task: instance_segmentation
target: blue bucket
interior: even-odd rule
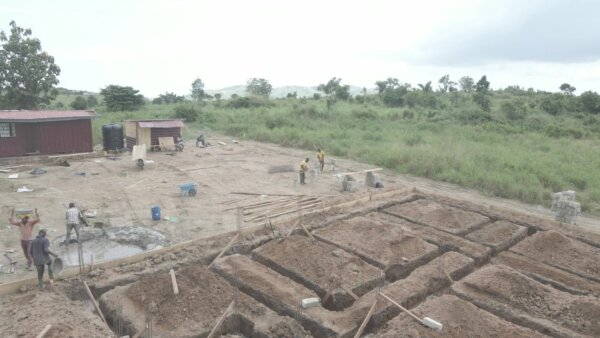
[[[154,206],[151,208],[152,220],[156,221],[161,220],[161,211],[159,206]]]

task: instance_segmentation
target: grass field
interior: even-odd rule
[[[452,183],[478,190],[486,194],[549,206],[551,202],[551,193],[570,189],[575,190],[585,212],[600,216],[600,159],[598,155],[600,122],[592,115],[565,114],[554,116],[533,110],[516,121],[507,119],[498,108],[504,98],[498,94],[494,99],[491,113],[484,113],[465,100],[455,105],[442,103],[437,109],[413,108],[387,108],[374,100],[367,104],[340,102],[328,110],[323,100],[271,100],[267,106],[236,109],[210,103],[195,108],[201,110],[198,120],[187,124],[192,130],[213,130],[242,139],[252,139],[313,151],[320,146],[329,154],[358,160],[404,173]],[[174,116],[174,105],[146,105],[142,110],[134,112],[105,112],[95,123],[95,143],[101,143],[100,129],[103,124],[135,118],[161,118]],[[184,135],[188,139],[198,136],[188,130]]]

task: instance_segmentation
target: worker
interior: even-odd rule
[[[317,158],[319,162],[320,166],[321,173],[322,171],[323,173],[324,167],[325,160],[324,162],[325,155],[324,151],[322,149],[318,148],[317,154]]]
[[[306,158],[300,165],[300,184],[302,185],[306,184],[305,181],[305,174],[308,169],[308,166],[309,158]]]
[[[30,253],[30,249],[32,240],[32,232],[34,225],[40,222],[39,214],[37,209],[35,209],[35,214],[36,218],[34,220],[30,220],[29,216],[25,215],[20,221],[13,219],[15,210],[13,208],[11,215],[9,219],[9,223],[15,226],[19,227],[21,235],[21,246],[25,256],[27,263],[27,269],[31,271],[32,267],[33,260]]]
[[[56,254],[49,250],[49,242],[46,236],[46,231],[42,229],[38,233],[38,235],[31,245],[30,253],[33,258],[37,270],[38,276],[38,285],[41,291],[45,288],[44,281],[44,273],[45,265],[49,266],[48,267],[48,273],[50,281],[49,280],[50,284],[53,284],[53,273],[51,267],[52,259],[51,261],[50,255],[54,256],[55,258],[59,257]]]
[[[81,220],[85,221],[85,219],[80,211],[76,208],[74,203],[72,201],[69,205],[69,208],[66,213],[67,229],[66,235],[65,242],[68,245],[70,241],[70,235],[72,230],[74,229],[76,233],[77,242],[79,242],[80,236],[79,229],[80,231],[80,222]]]
[[[206,147],[205,139],[204,138],[203,134],[201,134],[196,140],[196,147],[201,147],[199,146]]]

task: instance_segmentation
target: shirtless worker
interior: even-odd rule
[[[318,148],[317,153],[317,158],[320,164],[320,168],[322,173],[324,169],[324,165],[325,161],[324,162],[325,155],[324,151],[322,149]]]
[[[308,166],[309,158],[306,158],[305,160],[301,162],[300,167],[299,174],[300,172],[300,184],[302,185],[306,184],[305,181],[305,174],[308,169]]]
[[[30,220],[28,215],[23,216],[21,220],[14,220],[14,216],[15,210],[13,209],[9,218],[9,223],[19,228],[21,235],[21,246],[24,254],[27,261],[27,269],[31,271],[32,267],[33,260],[31,255],[30,250],[32,239],[32,232],[34,225],[40,222],[40,220],[37,208],[36,207],[35,212],[36,219]]]

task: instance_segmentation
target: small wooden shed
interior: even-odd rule
[[[62,111],[42,110],[38,111],[18,110],[0,110],[0,157],[8,157],[30,155],[39,155],[84,153],[93,151],[92,134],[92,120],[95,116],[94,111]]]
[[[148,150],[153,150],[159,148],[159,138],[164,137],[172,137],[174,142],[176,138],[181,136],[181,129],[184,125],[182,119],[161,119],[159,120],[126,120],[124,124],[125,130],[126,147],[131,150],[134,145],[138,145],[145,144]]]

